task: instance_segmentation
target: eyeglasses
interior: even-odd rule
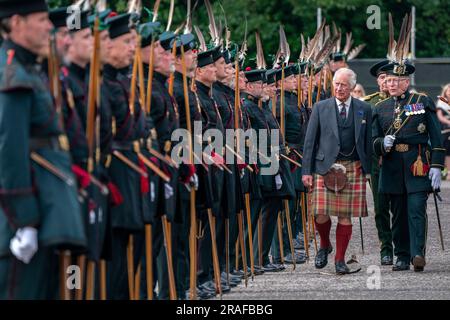
[[[401,82],[407,80],[404,78],[389,78],[385,80],[387,84],[397,84]]]

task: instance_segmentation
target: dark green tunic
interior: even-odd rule
[[[13,282],[3,281],[12,274],[2,267],[20,263],[10,256],[9,243],[18,228],[29,226],[38,228],[39,249],[29,265],[21,265],[21,276],[14,280],[18,291],[11,298],[29,298],[44,297],[35,289],[48,282],[52,274],[42,271],[49,266],[46,258],[36,261],[42,257],[48,257],[45,251],[51,249],[83,249],[86,245],[86,237],[77,197],[76,185],[70,186],[59,178],[30,159],[30,150],[38,154],[52,164],[59,171],[72,179],[70,155],[62,142],[58,143],[60,137],[65,135],[47,86],[47,78],[38,65],[34,54],[9,40],[5,40],[0,50],[0,223],[0,298],[6,298],[7,292],[14,289],[10,286]],[[36,295],[29,293],[34,291]]]

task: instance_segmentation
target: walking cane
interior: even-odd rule
[[[80,289],[77,289],[75,296],[75,300],[79,301],[82,300],[83,300],[84,282],[85,276],[85,269],[86,257],[85,255],[81,255],[77,257],[77,264],[80,269],[80,273],[81,283]]]
[[[238,215],[239,238],[240,243],[240,247],[242,259],[244,275],[244,280],[246,288],[248,284],[248,280],[247,273],[248,273],[247,268],[247,261],[244,236],[243,215],[242,210]]]
[[[444,246],[444,243],[442,231],[440,219],[439,209],[438,207],[437,198],[440,198],[440,197],[437,192],[437,191],[434,190],[433,193],[434,200],[436,211],[439,232],[441,245],[442,251],[446,250],[445,249]],[[443,201],[441,199],[439,200]]]
[[[226,275],[227,285],[230,286],[230,281],[229,272],[230,274],[229,265],[229,240],[229,218],[226,218],[225,221],[225,256],[226,262],[225,269]]]
[[[93,261],[88,261],[87,271],[87,275],[86,282],[87,282],[86,289],[86,300],[93,300],[94,298],[94,289],[95,273],[95,269],[96,263]]]
[[[251,275],[253,281],[254,279],[254,264],[253,243],[253,236],[251,220],[250,201],[250,196],[247,192],[245,195],[246,215],[247,215],[248,231],[249,251],[250,257]]]
[[[214,275],[216,287],[216,292],[219,293],[220,297],[222,297],[221,280],[219,263],[217,249],[216,237],[215,226],[215,219],[212,214],[212,210],[208,208],[208,216],[210,228],[211,237],[212,245],[213,265]]]
[[[307,227],[306,214],[306,209],[305,205],[306,205],[305,197],[306,197],[304,192],[302,192],[301,195],[301,203],[302,219],[303,233],[304,241],[304,245],[307,259],[309,259],[309,240]]]
[[[101,259],[100,262],[100,299],[104,301],[105,300],[107,299],[106,286],[106,261],[103,259]]]
[[[263,245],[262,232],[262,212],[259,213],[258,222],[258,254],[259,264],[260,268],[263,268],[263,258],[262,249]]]
[[[195,189],[191,187],[190,194],[190,232],[189,239],[190,261],[190,299],[195,300],[197,295],[196,291],[197,277],[197,242],[196,237],[197,233],[195,201],[196,197]],[[188,141],[189,147],[189,159],[191,164],[194,164],[193,153],[192,132],[190,111],[188,90],[188,86],[186,66],[184,54],[184,47],[182,44],[181,47],[182,77],[183,79],[183,89],[187,129],[189,133],[189,137]],[[188,17],[190,14],[190,1],[188,4]]]
[[[169,295],[171,300],[175,300],[177,299],[174,274],[173,267],[171,239],[170,236],[171,235],[170,228],[170,223],[167,219],[167,215],[163,215],[162,219],[163,231],[166,255],[168,269],[169,283]]]
[[[70,296],[70,292],[68,287],[67,284],[67,270],[70,264],[71,254],[69,250],[63,250],[65,251],[61,251],[59,256],[60,260],[60,299],[63,300],[71,300]]]
[[[282,264],[284,264],[284,254],[283,239],[282,228],[281,219],[280,214],[281,216],[281,212],[278,213],[277,224],[278,237],[279,243],[280,259]]]
[[[139,263],[137,269],[135,276],[134,291],[134,296],[135,300],[140,300],[140,288],[141,270],[141,263]]]
[[[362,223],[362,219],[360,215],[359,217],[360,232],[361,240],[361,244],[362,252],[363,256],[365,254],[364,245],[363,228]]]
[[[149,300],[153,300],[153,266],[152,245],[152,226],[148,224],[146,225],[145,226],[145,234],[146,248],[145,246],[146,254],[146,274],[147,294],[147,299]]]
[[[292,227],[291,223],[290,214],[289,204],[288,200],[284,200],[287,226],[289,241],[292,259],[293,259],[293,270],[297,269],[296,268],[296,260],[293,242]]]
[[[236,251],[235,260],[235,270],[238,271],[239,269],[239,256],[240,252],[239,247],[240,241],[240,237],[239,235],[237,241],[236,239],[235,248],[235,253]],[[239,227],[239,224],[238,225]]]
[[[133,246],[133,235],[130,234],[128,239],[127,250],[127,261],[128,279],[129,299],[134,301],[134,273]]]

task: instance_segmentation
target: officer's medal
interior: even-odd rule
[[[393,124],[394,129],[397,130],[401,128],[402,122],[400,115],[400,107],[396,107],[395,111],[396,117]]]

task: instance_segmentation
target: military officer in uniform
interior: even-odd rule
[[[293,64],[285,68],[285,77],[283,86],[284,92],[284,104],[285,142],[289,157],[300,164],[301,160],[300,156],[303,148],[304,134],[305,132],[302,127],[305,123],[301,108],[298,105],[298,91],[297,76],[300,71],[297,65]],[[297,220],[301,220],[300,211],[295,204],[299,199],[301,192],[306,192],[301,179],[301,168],[294,164],[290,163],[296,194],[295,200],[289,202],[289,208],[291,219],[291,227],[294,236],[297,234],[296,225]],[[290,246],[287,229],[287,224],[283,231],[283,235],[284,263],[292,264],[294,259],[290,250]],[[276,73],[277,86],[280,90],[277,95],[277,118],[280,124],[281,114],[280,115],[281,92],[281,72]],[[295,263],[300,264],[306,262],[306,258],[303,254],[295,253]],[[277,241],[274,241],[274,247],[276,247]]]
[[[53,25],[54,29],[53,31],[55,35],[56,44],[56,48],[58,53],[58,58],[62,64],[66,64],[67,61],[65,60],[70,46],[72,41],[67,24],[68,12],[68,7],[59,7],[61,8],[56,8],[49,11],[49,18]]]
[[[174,96],[179,107],[180,123],[181,128],[187,129],[187,122],[184,91],[182,57],[181,47],[183,46],[184,51],[184,61],[186,69],[188,102],[190,112],[191,126],[192,130],[196,124],[206,125],[206,120],[202,113],[201,108],[195,94],[192,90],[192,84],[197,66],[197,51],[195,38],[191,33],[180,35],[176,40],[177,50],[177,56],[175,60],[174,89]],[[178,254],[177,261],[177,293],[180,296],[189,290],[190,273],[189,262],[191,258],[188,253],[190,222],[190,190],[192,186],[189,183],[190,176],[185,175],[184,182],[179,184],[180,200],[180,204],[179,209],[183,218],[183,222],[181,226],[177,250]],[[212,203],[212,190],[210,178],[207,171],[208,165],[204,164],[196,164],[191,172],[195,172],[197,182],[196,185],[197,190],[196,195],[196,216],[200,217],[205,214],[206,208],[211,207]],[[207,299],[215,296],[215,290],[208,290],[202,286],[197,286],[197,297],[200,299]],[[202,145],[200,136],[193,136],[192,139],[196,139],[197,143]],[[185,166],[184,170],[190,168],[190,166]]]
[[[268,256],[274,233],[277,223],[278,214],[282,207],[282,199],[293,199],[295,192],[292,178],[287,161],[274,154],[275,150],[279,149],[279,153],[285,154],[286,152],[278,123],[270,108],[263,108],[262,98],[264,94],[264,84],[266,77],[266,70],[252,70],[244,73],[248,83],[245,90],[246,96],[243,102],[243,107],[247,113],[253,130],[267,130],[267,141],[268,145],[266,147],[268,151],[266,157],[270,160],[268,164],[266,159],[257,164],[261,168],[258,172],[258,178],[256,183],[260,184],[262,201],[260,205],[263,213],[262,221],[262,248],[263,270],[272,271],[280,270],[282,266],[271,264]],[[270,165],[277,171],[272,173],[261,171],[265,166],[266,170]],[[252,216],[252,227],[255,231],[258,216]],[[271,136],[276,134],[278,130],[278,141],[273,141]],[[263,150],[259,145],[260,141],[258,141],[258,150]],[[277,160],[277,165],[271,162]]]
[[[444,166],[445,150],[443,146],[439,122],[437,118],[435,103],[426,95],[409,92],[410,76],[416,69],[404,59],[400,61],[394,60],[380,69],[388,74],[386,82],[390,97],[376,104],[374,116],[374,139],[373,148],[375,153],[382,158],[379,186],[379,192],[389,195],[390,205],[393,216],[392,227],[392,233],[394,245],[394,253],[397,259],[393,267],[394,271],[409,270],[412,262],[415,271],[423,271],[425,266],[427,221],[426,206],[429,193],[439,190],[441,179],[441,170]]]
[[[383,193],[379,193],[378,186],[380,173],[381,161],[380,157],[373,153],[372,159],[371,188],[374,200],[375,220],[378,233],[378,237],[380,241],[380,247],[381,265],[393,265],[393,250],[391,224],[391,217],[389,207],[389,197]],[[376,77],[379,88],[379,91],[365,97],[362,100],[371,104],[374,112],[375,106],[378,102],[387,99],[389,93],[386,84],[386,79],[387,73],[381,70],[381,68],[390,62],[387,60],[382,60],[371,67],[370,72],[372,76]]]
[[[198,63],[195,80],[196,95],[199,100],[199,104],[206,119],[206,124],[203,128],[203,133],[210,129],[217,129],[221,133],[224,141],[225,132],[220,114],[216,102],[212,96],[212,86],[217,80],[215,62],[221,58],[220,47],[215,48],[198,53]],[[219,239],[216,235],[216,239],[212,239],[211,235],[209,222],[205,221],[204,228],[204,236],[200,245],[200,256],[201,270],[199,274],[199,282],[205,287],[214,288],[212,271],[213,261],[211,245],[213,241],[222,242],[222,248],[224,248],[223,244],[225,239]],[[221,225],[224,219],[223,202],[224,174],[230,174],[214,163],[210,168],[211,179],[213,184],[213,196],[212,213],[215,218],[216,225]],[[230,291],[229,286],[221,280],[222,288],[222,294]],[[214,150],[219,156],[224,157],[223,150]]]
[[[52,97],[47,88],[46,78],[37,61],[38,57],[46,57],[49,53],[49,37],[52,26],[48,16],[48,9],[45,1],[28,0],[16,1],[0,1],[0,21],[2,34],[7,36],[0,50],[0,117],[1,137],[0,153],[1,157],[0,170],[0,299],[52,299],[56,297],[57,287],[52,285],[52,281],[58,269],[55,251],[80,250],[86,246],[86,237],[78,202],[76,188],[71,170],[71,162],[59,108],[55,108]]]
[[[108,296],[112,299],[128,299],[133,293],[128,292],[129,287],[127,283],[127,271],[135,272],[127,269],[127,249],[130,251],[133,234],[142,232],[144,228],[143,219],[143,198],[149,191],[148,181],[144,181],[146,170],[135,151],[136,143],[141,136],[145,123],[143,119],[143,113],[137,100],[130,103],[130,87],[121,71],[131,65],[136,44],[132,42],[132,37],[129,26],[130,14],[123,14],[105,20],[109,27],[109,34],[111,41],[111,47],[107,54],[107,64],[103,67],[104,89],[109,94],[103,99],[107,99],[111,110],[113,140],[111,145],[112,155],[108,164],[108,169],[111,180],[117,188],[123,200],[119,205],[111,207],[111,213],[113,233],[112,245],[114,249],[112,259],[109,265],[109,288]],[[141,170],[136,170],[137,166]]]
[[[237,239],[238,222],[237,213],[244,209],[240,207],[244,202],[242,194],[238,188],[239,179],[237,177],[239,174],[237,164],[226,164],[232,173],[228,173],[224,175],[224,184],[222,200],[224,218],[221,225],[217,224],[217,232],[219,256],[222,274],[222,280],[226,283],[227,276],[225,272],[226,256],[226,250],[225,246],[228,245],[228,250],[232,249],[233,245]],[[213,85],[212,90],[213,97],[217,104],[217,107],[220,114],[224,130],[232,130],[235,128],[234,103],[234,92],[229,86],[230,75],[233,68],[230,68],[231,64],[228,50],[221,50],[216,53],[220,55],[215,63],[217,80]],[[235,286],[241,281],[231,275],[230,285]],[[227,228],[230,236],[227,244],[225,240],[226,233],[225,228]],[[234,149],[233,145],[227,147]],[[232,73],[231,77],[235,76]],[[226,152],[229,152],[226,147]]]
[[[150,116],[154,122],[159,146],[159,152],[165,156],[171,157],[173,146],[171,140],[172,132],[179,128],[179,108],[174,97],[168,92],[168,80],[174,68],[174,58],[171,52],[175,44],[176,36],[174,33],[168,31],[163,33],[157,32],[157,39],[155,38],[153,50],[154,57],[152,91],[151,99]],[[172,228],[172,240],[173,244],[172,255],[175,276],[177,273],[178,259],[177,250],[178,228],[185,222],[178,207],[180,183],[182,179],[190,180],[189,176],[185,177],[174,167],[166,164],[162,164],[165,171],[169,173],[170,177],[170,182],[160,182],[160,191],[158,192],[157,219],[153,226],[155,238],[154,241],[155,250],[154,254],[157,259],[157,267],[158,285],[160,289],[158,299],[169,299],[169,284],[167,258],[164,242],[162,224],[162,218],[165,214]],[[149,65],[148,57],[144,62],[147,64],[144,69],[148,71]],[[178,287],[181,298],[186,294]],[[180,281],[185,281],[182,279],[175,278],[175,285]],[[151,42],[147,41],[147,48]]]

